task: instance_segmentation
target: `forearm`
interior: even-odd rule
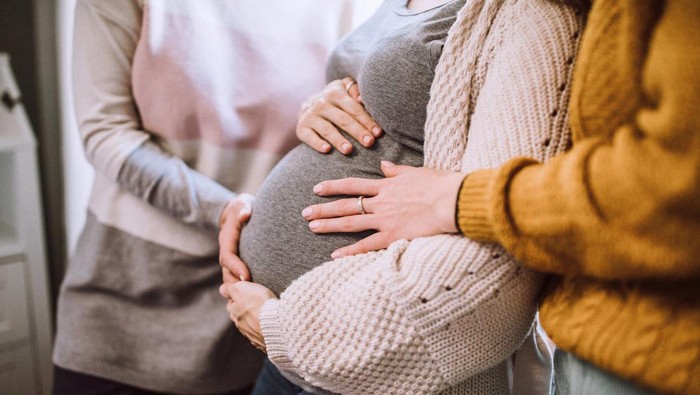
[[[689,2],[678,2],[668,5],[654,32],[644,63],[640,93],[639,108],[608,137],[596,130],[585,130],[588,135],[601,135],[578,141],[571,151],[543,165],[525,160],[514,160],[502,168],[472,173],[460,191],[459,205],[460,228],[468,237],[500,243],[525,264],[537,270],[568,275],[583,275],[606,279],[640,279],[685,278],[699,275],[700,235],[700,121],[695,104],[700,100],[700,60],[693,38],[700,33],[694,19],[700,10]]]
[[[221,214],[226,204],[234,198],[235,194],[214,181],[189,167],[181,159],[168,154],[153,143],[147,142],[135,150],[127,157],[118,174],[118,181],[121,187],[174,217],[186,223],[200,226],[212,230],[218,229]]]
[[[218,229],[219,219],[223,208],[235,195],[215,182],[190,168],[180,159],[166,152],[151,140],[151,135],[143,129],[132,93],[131,83],[132,63],[141,32],[142,11],[140,2],[136,0],[126,1],[120,4],[90,0],[82,0],[77,3],[74,60],[74,85],[77,115],[86,156],[95,169],[120,185],[124,189],[183,222],[214,230]]]
[[[459,384],[499,364],[518,348],[531,326],[541,279],[539,275],[521,269],[495,246],[482,246],[458,236],[437,236],[408,243],[399,241],[385,251],[342,259],[327,263],[302,277],[290,286],[279,301],[268,302],[261,313],[261,324],[270,359],[282,369],[301,376],[312,384],[336,392],[377,392],[383,384],[396,391],[398,385],[406,385],[406,391],[435,392]],[[424,366],[435,366],[427,375]],[[411,371],[410,365],[421,371]]]

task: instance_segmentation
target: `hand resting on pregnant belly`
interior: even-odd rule
[[[330,198],[316,196],[313,192],[313,186],[326,179],[351,177],[378,178],[384,177],[379,170],[380,160],[389,158],[398,162],[419,165],[422,161],[422,154],[409,149],[387,135],[376,142],[371,149],[355,149],[351,155],[345,156],[336,151],[326,155],[317,152],[305,145],[298,146],[285,156],[270,174],[258,192],[253,207],[253,214],[248,224],[243,227],[239,247],[240,258],[248,265],[253,281],[269,287],[277,296],[295,279],[323,263],[331,260],[330,254],[338,248],[356,242],[372,232],[350,233],[315,234],[309,229],[307,221],[300,214],[307,205],[325,202]]]

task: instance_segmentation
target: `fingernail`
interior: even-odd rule
[[[324,152],[328,152],[331,148],[332,147],[328,144],[324,144],[321,146],[321,150]]]
[[[319,193],[323,191],[323,185],[321,182],[313,187],[313,192],[315,193]]]
[[[312,221],[309,223],[309,227],[312,229],[315,229],[319,227],[320,224],[319,221]]]
[[[245,206],[241,208],[239,212],[240,215],[245,215],[250,214],[251,210],[250,207],[246,206]]]
[[[343,143],[341,146],[341,151],[342,149],[343,153],[348,153],[351,149],[351,145],[348,143]]]
[[[339,258],[341,257],[341,253],[338,251],[334,251],[331,255],[332,258],[335,259]]]
[[[395,166],[395,164],[389,161],[383,160],[382,159],[381,164],[382,166],[387,167],[391,167]]]
[[[363,141],[365,144],[369,144],[372,140],[373,139],[369,136],[367,135],[363,137]]]
[[[301,214],[302,214],[303,217],[306,218],[310,217],[313,212],[313,209],[310,207],[308,207],[304,209]]]
[[[381,134],[382,130],[378,126],[374,126],[376,127],[373,127],[372,132],[373,133],[375,137],[379,137]]]
[[[239,276],[240,280],[241,281],[245,282],[244,276],[242,275]]]

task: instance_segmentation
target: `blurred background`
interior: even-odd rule
[[[69,255],[85,217],[85,209],[92,179],[92,169],[88,166],[81,149],[74,119],[70,86],[70,61],[74,0],[1,0],[0,5],[0,51],[1,57],[0,84],[3,106],[0,110],[0,395],[50,393],[51,377],[51,352],[56,297]]]
[[[80,146],[74,118],[70,88],[70,47],[72,39],[73,10],[76,0],[1,0],[0,5],[0,51],[9,54],[12,68],[32,130],[36,137],[42,199],[42,213],[44,218],[46,250],[52,296],[55,296],[65,268],[68,252],[75,244],[77,236],[84,219],[92,171],[85,160]]]

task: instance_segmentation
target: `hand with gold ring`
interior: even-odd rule
[[[228,299],[227,306],[227,310],[230,318],[242,334],[250,341],[252,345],[266,353],[266,344],[262,332],[260,324],[260,313],[263,306],[268,300],[277,299],[272,291],[262,285],[245,281],[240,281],[233,284],[222,284],[219,290],[221,295]]]
[[[365,147],[371,147],[382,132],[381,128],[366,110],[362,102],[358,84],[354,79],[347,77],[341,80],[335,80],[328,84],[322,92],[311,97],[302,105],[296,130],[297,138],[319,152],[326,153],[334,147],[345,155],[352,153],[353,146],[343,133],[354,139]]]
[[[394,241],[401,239],[411,239],[439,234],[457,232],[455,217],[455,201],[465,174],[456,172],[396,165],[390,162],[382,161],[381,168],[386,178],[382,179],[366,179],[354,178],[326,181],[317,184],[312,191],[320,196],[359,196],[311,206],[302,210],[302,216],[308,220],[310,229],[316,233],[343,233],[376,230],[377,232],[352,245],[341,248],[333,252],[332,257],[336,258],[385,248]]]

